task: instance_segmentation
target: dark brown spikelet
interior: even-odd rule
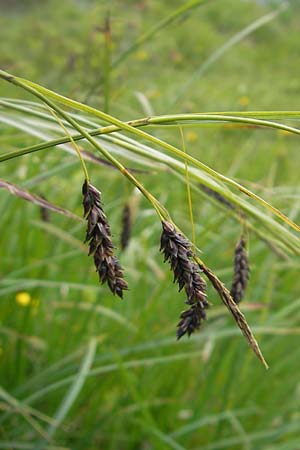
[[[50,217],[49,210],[43,206],[40,206],[40,217],[42,221],[47,223],[50,222]],[[40,194],[40,197],[44,200],[46,200],[45,196],[42,194]]]
[[[46,208],[42,207],[40,209],[40,216],[42,221],[47,223],[50,222],[50,216],[49,212]]]
[[[123,209],[122,218],[122,228],[120,238],[121,249],[124,250],[128,246],[131,234],[131,224],[132,226],[131,217],[131,212],[129,204],[125,204]]]
[[[246,249],[246,243],[245,238],[241,237],[235,249],[234,264],[234,273],[233,280],[230,293],[235,303],[239,303],[243,299],[249,278],[250,270],[248,257]]]
[[[122,298],[124,289],[125,291],[128,287],[126,282],[123,278],[123,270],[118,260],[113,254],[114,247],[111,238],[111,233],[109,224],[106,216],[103,210],[101,200],[101,194],[95,187],[85,181],[82,188],[83,198],[84,216],[88,222],[85,241],[89,243],[89,255],[93,255],[95,266],[99,276],[99,280],[103,283],[107,282],[109,287],[112,292]]]
[[[229,209],[234,210],[236,209],[235,205],[232,203],[222,195],[207,186],[203,184],[199,183],[199,186],[202,190],[204,192],[208,195],[213,198],[221,204]]]
[[[200,270],[193,260],[193,253],[190,242],[184,236],[177,232],[172,224],[163,220],[162,225],[163,229],[161,237],[161,245],[160,249],[163,253],[165,257],[165,261],[168,261],[174,274],[174,282],[178,283],[180,292],[184,287],[187,298],[186,302],[191,308],[181,313],[177,331],[177,336],[179,340],[185,333],[189,336],[200,327],[202,320],[206,318],[205,310],[208,306],[206,294],[206,284],[200,275]]]

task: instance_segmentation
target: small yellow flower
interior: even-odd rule
[[[243,96],[239,98],[239,104],[242,106],[248,106],[250,102],[250,101],[249,97],[245,96]]]
[[[186,134],[186,138],[187,142],[191,143],[197,141],[198,139],[198,134],[196,132],[192,131],[188,131]]]
[[[83,296],[84,301],[91,303],[95,303],[97,300],[97,294],[94,292],[86,290],[83,295]]]
[[[16,301],[19,305],[24,307],[28,306],[31,302],[31,297],[29,293],[27,292],[18,292],[16,296]]]
[[[135,59],[139,61],[145,61],[149,59],[149,55],[145,50],[141,50],[135,53]]]
[[[278,134],[281,136],[286,136],[290,135],[290,132],[286,130],[278,130]]]
[[[173,50],[172,50],[170,54],[170,58],[175,64],[179,64],[182,63],[183,59],[183,58],[182,54],[175,49]]]
[[[161,91],[157,89],[153,89],[155,90],[151,90],[146,92],[146,96],[150,99],[152,99],[159,98],[161,95]]]
[[[30,303],[31,305],[31,312],[33,315],[37,315],[39,309],[40,301],[40,300],[36,298],[32,298]]]

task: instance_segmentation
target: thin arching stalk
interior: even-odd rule
[[[271,211],[283,221],[287,223],[296,230],[300,232],[300,227],[297,225],[276,208],[271,205],[263,199],[243,186],[231,179],[219,173],[188,154],[170,144],[143,131],[132,126],[131,122],[125,123],[116,118],[109,115],[103,112],[69,99],[45,88],[37,84],[21,78],[12,75],[0,70],[0,77],[22,88],[31,92],[35,91],[48,99],[51,98],[68,106],[76,108],[82,111],[88,112],[124,130],[132,132],[132,133],[148,140],[155,144],[157,144],[181,158],[190,162],[195,166],[200,168],[214,178],[228,184],[258,202]],[[252,123],[258,125],[262,125],[274,128],[284,129],[287,131],[292,131],[300,135],[300,130],[274,123],[257,119],[246,119],[238,117],[222,116],[206,114],[201,114],[201,120],[210,120],[225,121],[241,123]],[[161,116],[162,122],[170,122],[170,116]],[[149,123],[148,117],[144,123]],[[187,115],[180,115],[177,118],[183,117]]]
[[[38,98],[54,111],[73,127],[119,170],[127,178],[137,187],[153,206],[161,220],[171,220],[168,213],[159,203],[129,171],[113,156],[105,149],[72,117],[54,103],[39,90],[34,87],[34,84],[24,82],[20,79],[17,79],[5,73],[5,79],[26,90]],[[236,305],[234,309],[231,305],[233,299],[230,303],[230,293],[229,296],[229,301],[225,291],[224,298],[220,296],[224,302],[228,307],[241,330],[255,353],[264,365],[267,366],[262,355],[251,330],[242,314]],[[222,286],[221,281],[214,275],[213,285]],[[212,273],[208,268],[208,274]],[[128,126],[131,129],[135,130],[135,128]]]
[[[224,187],[216,181],[197,169],[189,165],[188,169],[190,179],[196,182],[202,183],[222,196],[242,210],[251,218],[260,223],[279,241],[283,242],[291,252],[297,253],[299,246],[298,238],[288,230],[273,220],[273,218],[257,209],[253,204],[250,205],[247,201]],[[176,173],[180,174],[185,173],[185,165],[177,159],[156,150],[137,141],[119,133],[111,133],[113,126],[109,126],[94,130],[89,130],[89,134],[93,135],[99,132],[102,137],[120,148],[128,149],[132,155],[132,160],[136,160],[136,155],[140,155],[147,160],[152,160],[163,164],[169,171],[170,167]],[[34,146],[4,155],[3,160],[40,150],[66,142],[65,137],[60,140],[51,140],[47,143],[38,144]],[[43,114],[41,117],[39,111],[26,108],[22,106],[15,106],[16,110],[29,113],[31,110],[33,115],[44,119],[53,121],[53,117]],[[72,115],[78,121],[89,127],[97,126],[97,124],[85,118]],[[73,139],[84,139],[84,135],[72,135]],[[159,120],[161,118],[157,117],[153,119]],[[177,119],[178,115],[169,117],[176,117]],[[194,114],[191,116],[200,116]],[[192,115],[184,115],[189,117]],[[106,132],[110,134],[102,134]]]

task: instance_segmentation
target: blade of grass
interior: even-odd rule
[[[111,23],[109,10],[106,15],[104,29],[104,37],[105,41],[104,54],[104,90],[103,88],[104,94],[104,111],[109,114],[110,100],[110,84],[111,68],[112,70],[111,63]]]
[[[166,346],[190,345],[194,343],[206,342],[211,335],[214,339],[225,339],[233,336],[237,336],[240,332],[236,327],[221,330],[215,329],[204,332],[196,336],[190,341],[175,341],[173,337],[169,337],[162,340],[158,340],[144,343],[134,347],[136,351],[140,351],[161,349]],[[202,349],[199,351],[185,351],[174,355],[170,355],[159,357],[151,357],[127,361],[123,362],[123,368],[128,369],[139,367],[150,367],[167,364],[177,361],[193,358],[199,358],[203,351]],[[281,336],[296,335],[300,335],[300,328],[295,328],[281,327],[278,325],[274,326],[254,326],[252,331],[259,335]],[[46,386],[24,399],[22,401],[28,404],[33,402],[47,394],[68,384],[74,380],[74,375],[71,375]],[[89,372],[88,376],[96,376],[107,373],[113,372],[119,370],[119,364],[109,364],[104,366],[96,367]],[[125,349],[123,353],[121,349],[118,353],[126,355],[134,349]]]
[[[16,413],[21,414],[24,418],[41,436],[46,437],[48,436],[47,433],[33,417],[35,417],[49,424],[54,425],[56,420],[44,414],[39,411],[24,404],[15,398],[0,386],[0,396],[12,409]]]
[[[99,148],[91,136],[80,127],[74,120],[44,97],[44,95],[64,104],[93,114],[123,129],[145,138],[176,154],[184,160],[187,160],[211,175],[215,179],[222,181],[234,187],[251,198],[252,198],[276,215],[283,221],[287,223],[296,230],[300,232],[300,227],[293,222],[277,209],[260,197],[233,180],[219,173],[187,154],[173,146],[132,126],[131,124],[127,124],[105,113],[77,102],[69,99],[45,88],[37,84],[21,78],[12,75],[0,70],[0,77],[32,93],[55,110],[79,131],[80,133],[103,153],[103,149]],[[214,120],[221,120],[237,122],[250,121],[262,124],[276,128],[284,126],[282,125],[256,119],[246,119],[239,117],[233,117],[215,116]],[[141,190],[152,204],[154,199],[150,197],[140,184]],[[124,172],[124,167],[119,165],[119,169],[131,180],[130,174]],[[106,157],[117,166],[117,162],[110,157],[106,153]],[[210,116],[211,120],[213,115],[201,115],[202,120]],[[296,133],[300,135],[300,130],[295,129]],[[164,116],[164,120],[168,122],[167,116]],[[149,119],[146,119],[146,123],[149,123]]]
[[[197,257],[195,257],[195,261],[196,261],[200,268],[205,274],[212,284],[215,289],[218,293],[220,297],[224,304],[231,313],[238,326],[247,340],[250,346],[258,358],[266,369],[270,368],[269,367],[264,358],[256,340],[251,329],[248,324],[244,316],[237,306],[237,305],[233,300],[229,292],[222,283],[212,271]]]
[[[101,146],[97,142],[92,136],[87,132],[72,118],[66,113],[59,108],[37,90],[35,88],[28,86],[21,81],[17,81],[16,84],[24,88],[47,104],[51,108],[67,121],[78,131],[85,136],[87,140],[109,160],[113,164],[119,169],[121,173],[129,179],[141,192],[144,196],[152,205],[161,220],[170,220],[168,213],[135,177],[127,171],[123,165]],[[248,341],[250,346],[267,370],[268,366],[263,356],[256,340],[244,316],[230,296],[229,292],[224,288],[222,283],[217,278],[200,260],[197,261],[201,263],[201,270],[202,268],[220,295],[222,300],[232,314],[237,324],[240,328],[243,334]],[[278,211],[279,216],[283,216],[283,214]],[[264,200],[263,202],[267,204]],[[276,209],[270,206],[271,208]]]
[[[124,52],[114,61],[112,67],[114,68],[118,66],[122,62],[132,53],[152,38],[156,34],[160,31],[191,10],[208,2],[210,0],[191,0],[182,5],[170,13],[170,15],[160,21],[152,28],[143,34],[139,36],[137,40]]]
[[[162,432],[162,431],[155,427],[153,427],[140,421],[136,419],[135,421],[142,424],[143,428],[145,428],[149,433],[153,435],[160,440],[163,444],[167,446],[163,448],[169,448],[175,450],[188,450],[177,442],[170,436]]]
[[[217,188],[216,184],[210,183],[208,178],[203,178],[203,176],[193,168],[189,168],[190,176],[204,184],[213,190],[214,190],[229,200],[243,209],[249,214],[265,224],[270,232],[279,240],[283,240],[284,236],[286,236],[285,245],[293,252],[297,246],[297,239],[288,231],[275,222],[269,217],[260,213],[253,205],[249,205],[238,197],[234,197],[233,193],[224,190],[221,186]],[[175,170],[179,170],[180,172],[184,172],[184,166],[177,160],[161,153],[142,144],[139,144],[129,138],[123,137],[123,140],[109,138],[118,145],[120,145],[133,151],[151,158],[157,161],[163,162],[164,161]],[[294,242],[293,245],[288,244],[291,238]],[[276,234],[274,234],[275,228],[277,229]],[[53,140],[50,145],[54,144]],[[126,139],[126,143],[124,143],[124,139]],[[134,144],[128,143],[129,142],[133,142]],[[32,149],[35,151],[36,147]],[[43,147],[44,143],[40,146]]]
[[[17,450],[35,450],[37,449],[36,444],[32,443],[32,444],[26,442],[12,441],[0,441],[0,449]],[[45,447],[45,450],[72,450],[68,447],[54,446],[50,445]]]
[[[202,427],[208,426],[209,425],[213,425],[219,422],[219,421],[228,420],[229,414],[231,413],[238,417],[244,417],[250,415],[254,415],[258,413],[257,408],[248,408],[244,409],[227,411],[221,413],[210,415],[208,415],[203,418],[198,419],[191,422],[179,428],[175,431],[171,433],[171,437],[179,437],[188,434],[197,430]]]
[[[278,15],[287,9],[288,4],[284,2],[280,4],[278,9],[259,18],[254,21],[233,36],[220,47],[209,56],[193,74],[183,85],[177,92],[176,97],[172,101],[170,107],[177,103],[181,99],[192,84],[198,79],[217,61],[230,49],[235,45],[242,41],[246,37],[253,33],[258,29],[275,19]]]
[[[39,228],[56,237],[62,241],[81,251],[82,253],[87,254],[87,250],[85,245],[78,239],[74,237],[71,233],[63,230],[58,226],[55,225],[51,223],[40,221],[32,220],[31,223],[33,226]]]
[[[122,62],[126,60],[129,56],[141,46],[143,45],[153,37],[160,31],[191,10],[208,2],[210,0],[191,0],[182,5],[173,11],[166,17],[153,26],[150,30],[139,36],[137,40],[122,53],[116,60],[112,62],[111,67],[112,70],[119,66]],[[99,85],[99,78],[91,87],[88,92],[86,96],[86,101]]]
[[[24,289],[28,289],[38,287],[54,288],[55,289],[65,287],[69,289],[82,290],[92,290],[97,292],[101,292],[101,287],[97,285],[88,284],[76,283],[65,281],[57,281],[38,279],[3,279],[0,281],[0,285],[8,286],[8,287],[0,289],[0,296],[3,296],[9,293]]]
[[[21,198],[43,208],[50,210],[63,215],[67,217],[77,221],[82,222],[82,220],[80,217],[65,209],[57,206],[49,202],[43,198],[19,187],[0,178],[0,188],[6,189],[9,193]]]
[[[97,344],[97,340],[94,338],[92,338],[88,346],[87,351],[83,358],[81,366],[71,385],[63,399],[54,416],[55,423],[53,423],[48,427],[47,432],[47,440],[43,440],[37,445],[37,449],[40,450],[44,449],[47,445],[47,441],[52,439],[56,432],[58,427],[62,424],[66,417],[76,400],[80,393],[88,375],[91,367],[93,363],[96,352]]]
[[[191,190],[189,177],[188,164],[187,160],[185,160],[185,180],[187,191],[187,196],[189,215],[191,224],[192,234],[192,242],[195,246],[196,244],[195,229],[193,213],[192,202]],[[186,153],[186,151],[184,135],[182,128],[179,126],[180,133],[182,141],[182,147],[185,153]]]
[[[137,328],[125,317],[113,310],[106,307],[102,305],[95,305],[87,303],[79,302],[71,302],[61,301],[57,302],[55,301],[50,303],[56,308],[63,309],[77,309],[81,311],[86,311],[88,312],[93,311],[93,313],[101,315],[110,318],[126,327],[126,328],[132,332],[136,332]]]
[[[289,433],[297,433],[299,430],[299,426],[298,422],[292,423],[285,425],[266,430],[253,433],[248,433],[247,436],[248,441],[251,443],[257,442],[258,443],[270,443]],[[225,448],[231,448],[237,445],[243,444],[243,437],[229,437],[210,444],[201,447],[201,450],[221,450]]]

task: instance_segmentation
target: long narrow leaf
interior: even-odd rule
[[[210,67],[223,56],[224,53],[226,52],[245,38],[266,24],[273,20],[282,12],[287,9],[287,4],[282,3],[278,9],[259,18],[237,33],[227,41],[223,45],[210,55],[208,59],[203,63],[183,85],[179,90],[177,94],[172,103],[176,103],[181,99],[193,82],[200,78],[206,71]]]
[[[88,346],[87,352],[84,356],[81,366],[71,385],[56,412],[54,415],[55,422],[50,425],[47,431],[48,440],[52,439],[58,427],[64,420],[72,406],[76,400],[81,391],[87,376],[93,363],[96,352],[97,342],[95,338],[92,338]],[[47,441],[45,440],[36,447],[40,450],[46,448]]]
[[[43,208],[50,210],[63,215],[74,220],[81,222],[82,220],[80,217],[65,209],[57,206],[49,202],[43,198],[32,193],[2,179],[0,179],[0,188],[7,190],[10,193],[14,195],[32,203]]]

